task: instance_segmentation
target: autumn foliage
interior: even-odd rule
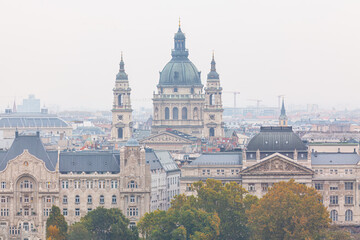
[[[289,240],[303,240],[318,239],[320,233],[323,229],[328,227],[330,221],[328,211],[321,202],[322,197],[314,188],[301,184],[295,183],[294,179],[287,182],[280,182],[275,184],[269,189],[268,193],[261,198],[258,203],[253,205],[247,213],[248,217],[248,224],[252,231],[253,235],[253,239],[276,240],[280,239]]]

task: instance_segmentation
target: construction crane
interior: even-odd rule
[[[234,97],[234,109],[236,109],[236,101],[237,103],[236,98],[238,94],[239,96],[240,92],[236,91],[222,91],[225,93],[233,93]]]

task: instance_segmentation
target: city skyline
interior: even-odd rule
[[[141,106],[152,108],[151,99],[160,75],[158,74],[169,60],[178,19],[180,15],[183,30],[186,35],[189,57],[202,73],[202,85],[206,80],[206,75],[209,71],[212,51],[215,50],[215,57],[223,91],[239,91],[237,106],[242,107],[256,104],[248,99],[261,99],[263,104],[269,106],[277,106],[278,95],[285,94],[287,105],[295,105],[318,104],[321,108],[355,109],[360,98],[357,92],[358,81],[360,74],[358,70],[360,50],[357,43],[360,39],[359,23],[360,18],[356,11],[358,3],[328,1],[306,2],[263,1],[255,3],[241,1],[230,3],[228,8],[219,8],[220,3],[200,1],[194,3],[187,1],[175,6],[165,1],[142,2],[143,8],[138,8],[138,4],[110,2],[106,5],[97,6],[94,2],[56,3],[38,1],[30,3],[24,2],[1,3],[1,26],[3,30],[0,63],[2,67],[0,77],[6,84],[0,91],[0,108],[4,109],[8,105],[12,106],[14,99],[21,105],[21,99],[32,93],[47,106],[59,105],[62,110],[110,110],[112,105],[112,89],[120,60],[120,52],[124,52],[125,67],[132,90],[132,104],[135,110]],[[224,93],[224,106],[229,107],[233,106],[233,94]],[[167,11],[160,11],[161,7],[166,7]]]

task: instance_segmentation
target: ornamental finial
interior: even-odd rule
[[[179,16],[179,29],[181,26],[181,20]]]

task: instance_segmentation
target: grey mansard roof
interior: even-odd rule
[[[33,115],[28,115],[13,114],[9,115],[1,115],[0,118],[0,128],[41,128],[62,127],[69,127],[69,126],[65,121],[54,115],[43,115],[39,114]]]
[[[298,151],[306,151],[307,147],[302,141],[299,136],[292,131],[292,127],[261,127],[260,133],[253,137],[249,142],[247,146],[247,151],[257,151],[258,149],[262,152],[284,152],[297,150]]]
[[[236,153],[205,153],[200,156],[190,163],[191,166],[200,165],[242,165],[242,154],[243,153],[240,152]]]
[[[150,169],[152,170],[165,169],[163,170],[167,172],[174,171],[180,171],[179,167],[173,159],[168,151],[155,151],[151,149],[146,149],[146,162],[150,165]]]
[[[76,172],[82,172],[89,173],[100,172],[107,173],[105,172],[116,173],[120,173],[120,162],[119,155],[114,152],[106,151],[81,151],[79,152],[62,152],[60,155],[60,161],[59,170],[61,173]]]
[[[360,160],[360,156],[356,153],[312,153],[311,155],[311,159],[312,165],[356,165]]]
[[[47,151],[45,149],[38,134],[34,135],[26,136],[18,136],[15,138],[13,143],[8,151],[4,154],[2,159],[0,159],[0,171],[4,170],[9,160],[11,160],[15,158],[23,153],[25,149],[27,149],[29,153],[40,159],[44,161],[46,166],[49,170],[54,171],[55,169],[56,163],[56,159],[51,158]],[[50,155],[53,156],[53,154]]]

